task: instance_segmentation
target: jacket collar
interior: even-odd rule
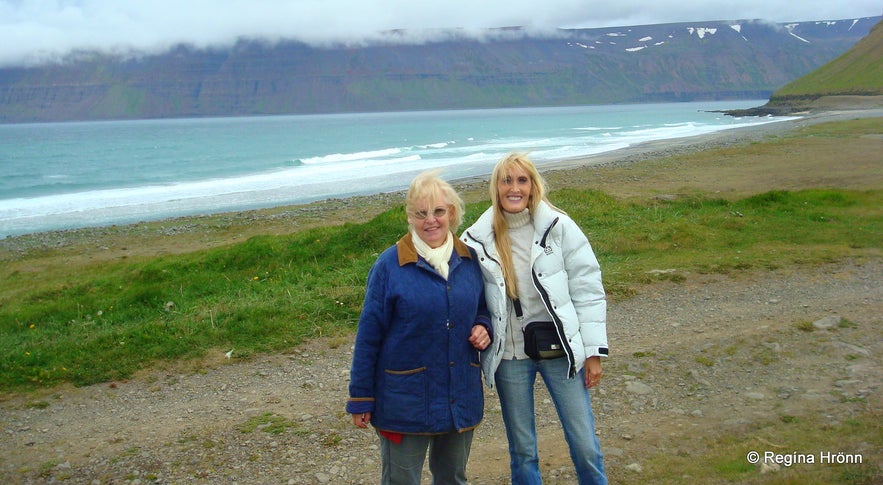
[[[493,230],[493,215],[494,207],[489,207],[467,231],[469,236],[487,244],[495,241]],[[535,231],[544,231],[550,226],[558,215],[545,201],[540,201],[536,209],[532,212],[532,216],[534,223]]]
[[[415,246],[413,242],[411,232],[409,231],[396,242],[398,257],[398,262],[401,267],[410,263],[417,263],[418,259],[418,254]],[[471,254],[468,247],[461,241],[455,237],[453,239],[453,250],[462,258],[471,258]]]
[[[544,230],[561,214],[557,214],[543,199],[538,204],[533,214],[534,223],[537,230]]]

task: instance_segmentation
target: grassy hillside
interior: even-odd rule
[[[815,99],[822,96],[843,95],[883,95],[883,22],[876,25],[867,36],[845,53],[816,70],[788,84],[773,93],[770,103],[789,103],[795,101]]]
[[[772,94],[769,101],[763,106],[741,110],[731,110],[726,113],[735,116],[749,116],[784,115],[813,109],[821,98],[832,101],[823,104],[822,109],[881,106],[883,102],[883,20],[872,28],[868,35],[843,54],[813,71],[785,85]]]

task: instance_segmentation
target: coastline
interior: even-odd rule
[[[259,234],[283,234],[317,226],[366,220],[401,203],[404,197],[404,190],[368,195],[327,199],[310,203],[244,211],[179,217],[121,225],[70,229],[10,236],[0,240],[0,261],[14,261],[36,253],[57,252],[93,256],[100,260],[117,257],[119,253],[152,256],[236,243]],[[782,136],[792,131],[818,123],[860,118],[883,117],[883,108],[874,107],[867,109],[836,109],[798,114],[796,118],[681,138],[646,142],[600,154],[545,163],[538,167],[546,178],[551,190],[579,186],[592,176],[585,173],[608,169],[619,169],[643,162],[719,149],[742,146]],[[487,177],[450,180],[467,204],[487,198]],[[96,256],[105,252],[105,257]]]
[[[705,134],[666,140],[650,141],[591,157],[565,160],[543,165],[544,169],[568,169],[588,165],[599,166],[613,164],[625,164],[647,159],[665,157],[700,151],[758,142],[776,136],[780,136],[790,131],[818,123],[840,121],[857,118],[879,117],[883,115],[883,108],[872,108],[868,109],[830,110],[811,113],[803,113],[786,116],[784,120],[776,120],[763,124],[729,129]]]

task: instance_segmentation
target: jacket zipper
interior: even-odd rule
[[[489,254],[484,242],[473,236],[466,230],[466,235],[473,241],[481,247],[482,251],[487,259],[497,264],[497,266],[501,268],[502,266],[499,261]],[[507,318],[505,324],[508,328],[508,316],[509,312],[507,307],[506,312]],[[509,334],[508,337],[511,338],[514,344],[514,337],[511,336],[511,332],[506,332]],[[505,346],[500,346],[499,348],[501,352]],[[479,352],[479,356],[481,356],[481,352]]]
[[[556,330],[564,348],[569,364],[568,377],[572,378],[576,375],[573,351],[566,338],[560,318],[553,309],[547,292],[541,284],[533,267],[533,260],[531,263],[531,272],[533,283],[549,313],[552,317],[555,324]],[[559,218],[556,217],[545,231],[539,243],[545,253],[547,239],[552,229],[557,225]]]

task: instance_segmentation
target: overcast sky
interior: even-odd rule
[[[432,34],[440,29],[459,28],[461,32],[477,35],[485,28],[521,26],[538,33],[559,27],[603,27],[692,21],[758,19],[780,22],[848,19],[883,15],[881,0],[493,0],[0,0],[0,66],[35,63],[55,59],[73,49],[93,49],[123,53],[130,51],[159,52],[175,44],[186,43],[201,47],[231,45],[237,38],[296,39],[316,44],[327,42],[356,42],[393,29],[406,29],[414,38]]]

